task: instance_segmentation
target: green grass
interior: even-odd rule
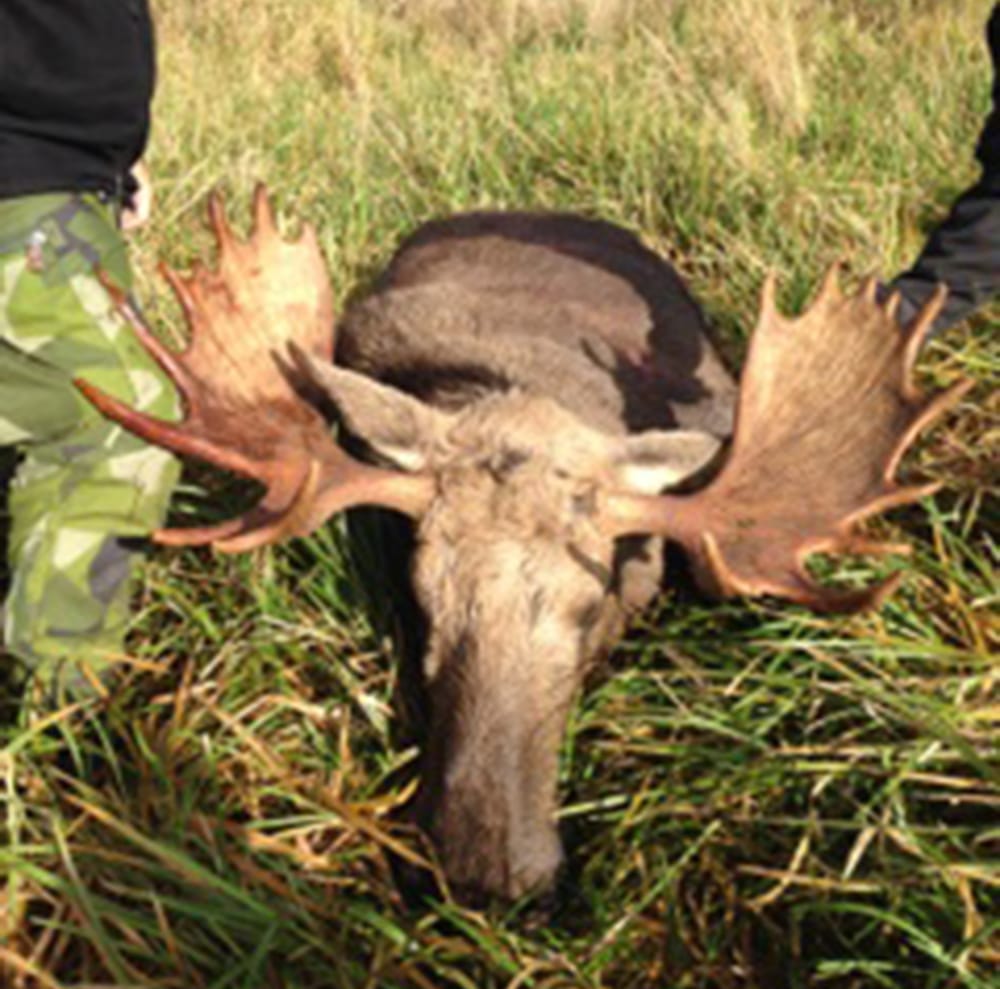
[[[368,515],[283,548],[240,558],[161,550],[145,572],[124,683],[106,702],[23,721],[0,739],[0,984],[18,989],[91,986],[235,989],[357,987],[803,989],[988,989],[1000,961],[1000,761],[997,757],[996,490],[998,311],[995,306],[930,346],[921,367],[928,387],[971,374],[980,384],[908,459],[903,472],[947,481],[937,497],[873,523],[881,534],[913,544],[902,589],[876,614],[834,619],[767,602],[711,605],[669,591],[628,636],[577,706],[565,744],[561,788],[570,867],[559,909],[544,922],[522,905],[481,915],[442,898],[408,907],[393,881],[389,855],[426,856],[424,844],[390,819],[414,783],[408,719],[396,702],[397,655],[409,626],[384,570],[396,566],[390,531]],[[829,262],[843,257],[854,274],[901,271],[976,168],[970,154],[988,105],[989,69],[981,37],[991,0],[737,0],[723,5],[691,0],[414,0],[394,3],[357,0],[165,0],[157,4],[162,69],[150,158],[159,191],[156,221],[134,244],[141,288],[155,322],[170,336],[177,314],[152,269],[156,256],[182,266],[209,246],[201,219],[206,191],[221,185],[242,220],[255,179],[269,183],[286,224],[316,223],[341,301],[379,270],[399,237],[429,217],[476,206],[568,208],[620,222],[675,260],[713,316],[734,365],[741,357],[765,271],[779,271],[783,306],[802,306]],[[874,572],[868,561],[850,561],[837,571],[853,581]]]

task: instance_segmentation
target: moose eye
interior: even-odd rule
[[[604,610],[604,595],[593,597],[575,610],[574,622],[581,630],[589,631],[597,624]]]
[[[525,464],[530,458],[530,453],[522,449],[510,447],[504,447],[484,465],[496,481],[503,481],[518,468]]]

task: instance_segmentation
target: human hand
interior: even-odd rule
[[[151,214],[153,202],[153,191],[151,177],[148,168],[143,161],[139,161],[132,168],[131,175],[138,186],[123,210],[121,218],[122,229],[126,232],[131,232],[145,224]]]

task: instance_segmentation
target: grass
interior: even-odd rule
[[[471,913],[442,895],[416,907],[404,903],[392,879],[391,855],[426,856],[425,846],[391,819],[414,783],[408,720],[396,703],[396,656],[410,626],[384,572],[393,566],[392,533],[370,516],[338,521],[309,540],[235,560],[198,552],[159,552],[144,573],[123,685],[106,701],[23,720],[0,736],[0,984],[17,989],[112,987],[239,989],[570,987],[988,989],[1000,963],[1000,860],[996,591],[997,306],[934,342],[921,365],[929,386],[971,374],[980,384],[907,461],[906,472],[948,481],[941,495],[875,523],[880,532],[913,545],[902,590],[876,614],[828,619],[769,602],[707,604],[670,590],[628,636],[577,706],[564,747],[562,812],[570,865],[559,908],[544,922],[519,903],[505,912]],[[900,271],[976,170],[970,154],[988,106],[989,68],[981,36],[990,1],[736,0],[723,6],[686,0],[397,0],[174,0],[157,3],[162,69],[150,159],[158,184],[158,218],[133,247],[151,316],[170,334],[177,314],[152,272],[156,256],[182,266],[208,246],[200,217],[206,191],[220,184],[244,213],[256,178],[271,185],[286,223],[316,223],[340,299],[368,281],[404,233],[434,215],[477,206],[569,208],[623,223],[676,262],[713,316],[734,365],[740,360],[765,271],[779,271],[783,306],[800,307],[830,260],[846,258],[853,273]],[[839,572],[861,580],[872,565],[853,560]]]

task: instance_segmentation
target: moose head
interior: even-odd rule
[[[862,590],[836,591],[815,582],[804,566],[810,553],[876,553],[892,549],[859,536],[856,523],[878,511],[926,496],[935,486],[901,487],[892,480],[899,458],[921,429],[966,390],[964,381],[928,401],[910,380],[916,354],[944,298],[940,291],[906,328],[895,321],[897,299],[877,302],[874,280],[845,296],[832,270],[808,311],[794,320],[779,315],[769,279],[743,374],[733,439],[714,480],[693,493],[661,493],[718,460],[719,442],[704,432],[673,430],[621,435],[598,431],[545,394],[502,388],[459,408],[444,409],[334,363],[332,291],[315,235],[308,227],[297,242],[280,238],[264,191],[255,197],[255,230],[246,242],[233,236],[217,198],[209,211],[219,246],[218,271],[199,268],[189,278],[165,271],[191,326],[191,344],[180,355],[164,347],[120,294],[115,302],[141,340],[178,386],[187,410],[181,423],[162,422],[141,414],[83,381],[76,384],[99,409],[148,441],[263,482],[267,491],[258,505],[240,517],[210,527],[159,531],[156,540],[171,545],[211,544],[232,553],[310,533],[335,513],[362,503],[392,509],[414,520],[413,586],[430,624],[423,670],[432,706],[419,812],[453,884],[470,895],[517,896],[549,885],[562,857],[555,821],[558,746],[571,704],[587,669],[617,637],[624,622],[622,536],[661,536],[681,544],[704,591],[718,596],[771,594],[823,611],[849,611],[873,605],[891,591],[896,578]],[[312,395],[332,400],[347,427],[378,455],[379,466],[359,460],[341,449]]]

